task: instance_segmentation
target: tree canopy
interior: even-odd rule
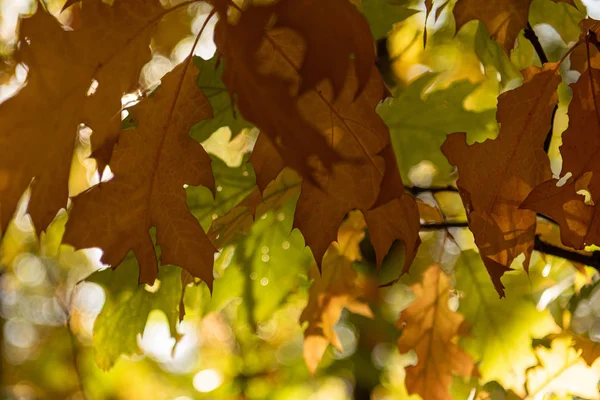
[[[0,260],[3,390],[8,398],[307,399],[600,399],[600,288],[600,219],[595,213],[600,196],[600,8],[579,0],[8,0],[1,12],[0,33]]]

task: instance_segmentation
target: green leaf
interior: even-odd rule
[[[430,160],[437,169],[441,178],[445,179],[453,170],[439,148],[445,139],[447,134],[455,132],[468,132],[471,140],[478,141],[495,136],[497,129],[495,118],[495,110],[491,109],[481,112],[475,112],[465,109],[463,104],[468,95],[472,93],[478,86],[467,81],[462,81],[454,83],[447,88],[427,94],[425,92],[435,79],[435,75],[427,74],[416,80],[396,97],[381,104],[377,110],[380,115],[389,127],[395,152],[398,156],[398,162],[404,182],[410,182],[408,175],[409,169],[424,160]],[[437,184],[449,183],[438,178]]]
[[[114,270],[110,268],[94,273],[87,281],[101,286],[105,292],[106,299],[103,309],[95,321],[93,338],[95,350],[96,363],[102,370],[108,370],[113,366],[121,354],[130,355],[140,353],[136,337],[143,332],[150,312],[156,309],[164,312],[169,322],[169,326],[172,337],[179,338],[175,327],[179,317],[179,305],[181,293],[181,268],[172,266],[160,266],[157,280],[151,290],[144,285],[138,285],[139,266],[135,257],[131,251],[122,263]]]
[[[362,10],[369,23],[373,37],[377,39],[384,37],[392,30],[393,24],[401,21],[409,17],[418,12],[418,10],[411,9],[406,7],[412,2],[405,0],[362,0]]]
[[[289,294],[293,293],[304,280],[308,269],[314,261],[309,250],[305,248],[304,240],[298,229],[291,232],[294,208],[296,199],[292,199],[279,210],[271,210],[256,220],[250,233],[235,245],[225,247],[215,263],[215,270],[220,276],[215,280],[211,308],[214,312],[220,310],[232,301],[239,302],[239,316],[254,325],[268,319],[285,300]]]
[[[223,161],[216,157],[211,157],[213,173],[215,181],[216,194],[214,200],[210,191],[204,187],[187,187],[187,202],[191,212],[198,219],[205,230],[208,230],[215,216],[221,216],[225,214],[235,207],[255,189],[255,177],[254,172],[250,164],[244,163],[240,166],[236,168],[230,168]]]
[[[214,56],[211,60],[204,60],[199,57],[194,57],[193,61],[200,71],[197,80],[198,87],[202,90],[204,94],[208,99],[213,109],[213,119],[204,120],[192,127],[190,134],[193,138],[201,142],[205,140],[218,129],[225,126],[229,127],[233,136],[237,135],[243,128],[251,128],[253,125],[245,120],[235,107],[228,91],[221,79],[224,66],[222,62],[218,65],[216,61],[218,57]]]
[[[537,362],[531,347],[531,339],[535,337],[543,337],[550,333],[554,332],[557,328],[548,310],[538,310],[532,298],[533,289],[539,284],[540,271],[538,263],[531,267],[529,276],[522,270],[506,273],[502,283],[506,286],[506,299],[500,299],[495,291],[479,255],[473,251],[465,251],[455,269],[456,286],[460,299],[459,311],[471,325],[471,336],[461,339],[461,344],[473,357],[478,365],[483,381],[497,380],[505,389],[512,389],[517,393],[522,392],[524,383],[526,369]]]

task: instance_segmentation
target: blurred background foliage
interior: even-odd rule
[[[258,132],[242,119],[218,118],[228,111],[229,101],[217,74],[197,78],[216,111],[217,118],[193,128],[191,133],[212,156],[217,190],[215,199],[206,188],[187,187],[189,208],[221,247],[215,262],[215,282],[212,297],[204,284],[180,278],[180,268],[164,265],[154,286],[138,286],[136,258],[129,256],[117,270],[102,269],[99,250],[76,251],[60,243],[67,215],[62,211],[45,234],[36,238],[25,210],[26,196],[0,248],[0,333],[2,398],[13,399],[328,399],[419,399],[408,395],[404,382],[405,367],[417,361],[414,353],[400,354],[396,343],[402,328],[395,322],[414,297],[409,288],[431,264],[438,264],[452,277],[455,288],[448,307],[462,314],[471,326],[471,334],[459,342],[477,361],[480,379],[455,378],[450,391],[455,399],[521,399],[509,387],[527,387],[527,399],[576,399],[582,384],[575,378],[558,384],[547,377],[566,369],[561,351],[570,351],[569,340],[582,340],[593,349],[600,336],[600,310],[595,299],[596,271],[535,252],[529,277],[519,268],[506,277],[507,299],[499,300],[484,269],[469,231],[463,228],[421,232],[423,243],[410,273],[395,285],[381,289],[379,301],[371,301],[373,320],[344,311],[335,329],[344,350],[329,347],[314,378],[303,360],[303,325],[298,321],[307,304],[313,258],[299,231],[291,231],[300,178],[286,170],[271,192],[273,199],[257,209],[254,223],[248,207],[237,206],[255,191],[254,171],[247,162]],[[404,9],[395,15],[369,13],[377,40],[383,38],[388,62],[380,66],[394,95],[377,109],[390,128],[402,176],[407,185],[432,186],[452,184],[456,177],[439,149],[448,132],[466,131],[471,142],[494,138],[499,129],[495,120],[496,96],[520,85],[522,67],[541,64],[531,44],[521,35],[509,58],[476,20],[455,33],[451,4],[427,20],[427,48],[423,48],[424,4],[414,0],[413,11]],[[156,87],[161,77],[186,56],[210,9],[204,4],[196,4],[169,14],[159,25],[153,44],[154,55],[139,79],[143,88]],[[578,22],[585,13],[549,0],[533,0],[529,19],[551,61],[558,60],[579,36]],[[0,0],[0,53],[3,59],[0,100],[8,98],[25,82],[26,68],[10,64],[10,53],[15,44],[19,14],[29,14],[36,5],[31,0]],[[89,134],[83,130],[73,159],[70,190],[74,196],[100,179],[90,156]],[[466,220],[458,193],[423,193],[418,196],[436,219]],[[566,127],[570,89],[563,83],[550,153],[555,173],[560,172],[560,134]],[[364,254],[353,265],[359,275],[372,276],[375,262],[366,238],[361,248]],[[194,54],[208,61],[214,48],[208,28]],[[401,264],[402,250],[395,248],[385,260],[382,273]],[[58,16],[64,0],[47,0],[47,8]],[[587,13],[598,18],[600,6],[587,0]],[[562,73],[567,83],[578,76],[564,63]],[[600,367],[595,363],[584,371],[598,381]],[[59,16],[65,24],[77,24],[67,11]],[[550,226],[543,226],[545,236],[557,235]],[[136,97],[123,98],[125,108]],[[363,0],[365,14],[373,6]],[[176,5],[177,0],[165,0],[165,5]],[[108,169],[101,178],[111,178]]]

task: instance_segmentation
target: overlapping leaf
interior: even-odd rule
[[[138,285],[138,265],[134,257],[131,253],[116,270],[107,269],[97,272],[85,281],[99,284],[105,291],[106,300],[102,311],[95,320],[94,331],[94,342],[96,362],[99,367],[106,370],[112,367],[120,355],[133,355],[141,352],[138,345],[138,335],[142,334],[150,313],[154,308],[163,311],[169,322],[170,334],[175,338],[180,337],[175,327],[179,317],[179,305],[182,287],[180,279],[180,269],[172,266],[161,266],[158,276],[159,282],[154,292],[149,291],[142,285]]]
[[[551,177],[550,164],[543,145],[551,125],[552,112],[557,101],[556,90],[560,81],[555,64],[545,65],[544,70],[534,67],[524,70],[525,82],[521,87],[500,95],[497,118],[501,126],[497,139],[468,145],[465,133],[454,133],[448,137],[441,149],[451,164],[458,166],[459,178],[457,182],[469,220],[469,225],[488,271],[499,294],[504,295],[501,277],[509,269],[513,260],[520,254],[525,254],[524,266],[527,271],[533,248],[536,216],[534,212],[520,208],[521,204],[535,187]]]
[[[459,0],[456,4],[454,10],[454,14],[456,21],[456,29],[458,30],[466,23],[475,19],[482,21],[487,28],[490,34],[504,49],[508,53],[512,50],[519,32],[527,26],[529,11],[532,0],[493,0],[482,2],[475,0]],[[551,0],[555,2],[565,2],[575,7],[574,0]]]
[[[524,376],[527,368],[535,363],[536,359],[531,347],[531,338],[542,337],[555,332],[557,328],[548,310],[538,310],[530,295],[535,286],[533,277],[540,274],[540,270],[533,270],[529,278],[522,270],[508,274],[504,280],[508,297],[499,300],[487,275],[479,256],[473,251],[463,252],[455,269],[456,289],[461,296],[458,312],[463,315],[471,327],[471,334],[460,341],[462,347],[470,353],[477,364],[483,381],[498,381],[505,389],[510,389],[522,395],[525,382]]]
[[[422,281],[411,286],[412,290],[416,296],[416,300],[405,310],[401,314],[397,324],[404,329],[398,343],[400,351],[405,352],[412,350],[416,352],[418,359],[416,366],[407,367],[406,384],[409,393],[417,393],[424,399],[434,399],[438,400],[451,399],[449,390],[453,375],[469,377],[473,374],[475,367],[473,360],[456,342],[457,337],[464,336],[468,333],[468,328],[464,323],[464,318],[459,314],[450,310],[448,304],[451,293],[450,279],[439,266],[433,265],[424,272]]]
[[[103,259],[105,263],[117,266],[129,251],[133,251],[140,264],[140,282],[153,282],[158,269],[154,246],[148,233],[150,227],[157,227],[157,244],[161,246],[161,263],[180,266],[194,276],[200,278],[211,287],[213,278],[212,268],[214,249],[197,220],[187,208],[184,184],[205,186],[214,189],[214,179],[211,172],[210,159],[200,144],[189,137],[189,131],[194,122],[213,116],[207,99],[195,85],[197,70],[189,58],[163,78],[161,86],[149,97],[130,109],[131,116],[138,126],[122,133],[111,162],[114,178],[107,182],[103,182],[75,198],[66,230],[64,241],[78,248],[99,247],[104,250]]]
[[[549,216],[559,223],[561,230],[561,240],[564,244],[580,250],[587,244],[600,244],[600,216],[596,211],[596,205],[600,199],[600,169],[597,154],[600,148],[600,116],[598,98],[600,87],[600,70],[592,66],[585,70],[578,81],[572,85],[573,99],[569,107],[569,126],[563,134],[563,143],[560,149],[563,161],[562,174],[572,174],[567,182],[559,187],[556,179],[549,180],[538,186],[528,197],[522,206]],[[586,202],[585,191],[592,197]],[[583,45],[591,46],[587,43]]]
[[[359,95],[355,97],[359,83],[356,77],[350,74],[342,91],[335,97],[332,85],[324,81],[314,90],[309,90],[298,99],[296,106],[301,113],[311,120],[312,125],[327,142],[327,146],[337,153],[345,154],[349,161],[334,164],[330,172],[324,172],[315,178],[305,180],[302,185],[302,192],[297,205],[294,226],[301,230],[317,261],[320,262],[328,246],[335,238],[340,222],[351,209],[363,210],[370,225],[369,219],[378,218],[378,212],[370,217],[367,213],[374,207],[385,207],[388,215],[393,216],[393,220],[384,220],[382,228],[393,230],[399,221],[410,228],[389,239],[390,243],[379,246],[381,260],[394,239],[403,239],[409,254],[413,254],[418,244],[418,223],[415,202],[409,197],[404,195],[403,188],[389,143],[389,131],[375,111],[376,106],[387,92],[378,72],[373,67],[371,77]],[[285,31],[268,32],[269,38],[263,49],[264,58],[270,61],[268,67],[274,74],[286,70],[290,77],[296,76],[302,59],[301,54],[294,53],[293,34]],[[251,161],[255,168],[259,187],[264,186],[278,174],[285,165],[290,165],[284,151],[262,131],[256,144]],[[384,195],[381,191],[383,186],[388,193]],[[406,265],[410,265],[410,256]],[[292,53],[296,58],[289,58]]]
[[[309,165],[309,156],[316,155],[320,164],[328,168],[341,157],[328,144],[321,133],[297,107],[297,96],[325,80],[331,80],[335,94],[343,90],[348,75],[356,76],[358,85],[354,87],[351,96],[364,87],[370,79],[375,65],[374,50],[367,22],[354,5],[346,0],[335,0],[316,5],[314,0],[291,1],[284,0],[269,6],[251,6],[241,12],[234,25],[228,21],[228,10],[236,8],[227,0],[214,0],[213,4],[221,17],[215,28],[214,38],[219,53],[225,61],[223,80],[232,94],[245,118],[257,126],[276,143],[281,143],[281,150],[288,164],[305,177],[312,177],[315,165]],[[346,22],[342,24],[337,23],[338,18]],[[271,60],[272,55],[277,55],[277,59]],[[293,64],[285,64],[286,58]],[[282,30],[288,34],[281,35]]]
[[[0,134],[0,142],[3,152],[0,158],[0,231],[4,232],[20,197],[33,179],[28,210],[38,231],[46,228],[59,209],[66,206],[68,194],[67,184],[74,145],[81,122],[93,129],[92,146],[101,168],[107,163],[120,127],[121,96],[136,89],[141,68],[150,58],[150,41],[154,25],[165,11],[159,1],[145,0],[117,1],[111,6],[100,0],[88,0],[81,7],[81,29],[74,31],[65,30],[56,19],[46,12],[41,5],[33,16],[22,21],[20,31],[20,44],[15,54],[17,62],[24,63],[28,69],[27,84],[17,95],[0,105],[0,118],[3,122]]]
[[[330,343],[340,351],[342,350],[340,341],[334,329],[344,307],[354,313],[369,317],[373,315],[367,301],[376,297],[375,286],[366,276],[360,275],[353,269],[352,262],[361,259],[359,244],[364,236],[365,223],[361,214],[356,211],[351,213],[347,219],[340,228],[337,241],[331,245],[323,260],[321,276],[315,265],[310,275],[314,279],[309,294],[309,302],[299,320],[309,323],[304,334],[304,356],[309,370],[313,375],[327,347]]]

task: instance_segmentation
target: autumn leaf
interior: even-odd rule
[[[179,338],[176,326],[179,316],[179,306],[182,287],[180,277],[180,269],[172,266],[161,266],[158,276],[158,282],[152,290],[147,290],[144,285],[138,285],[138,266],[134,256],[130,253],[117,270],[106,269],[95,273],[85,281],[100,285],[105,290],[106,302],[94,325],[94,342],[96,363],[101,369],[106,370],[110,369],[122,354],[129,355],[141,353],[138,344],[138,335],[142,334],[151,310],[158,309],[165,313],[169,324],[170,335],[174,338]]]
[[[308,158],[314,154],[326,169],[341,158],[326,142],[322,134],[297,107],[298,96],[325,80],[331,82],[336,95],[346,87],[347,76],[355,76],[358,81],[351,96],[355,96],[370,82],[375,66],[374,47],[367,22],[357,9],[348,0],[334,0],[313,7],[314,0],[291,1],[284,0],[269,6],[252,6],[240,12],[239,18],[232,24],[228,21],[227,14],[230,4],[229,0],[213,0],[214,6],[221,17],[215,28],[214,40],[225,65],[222,77],[232,96],[236,98],[240,110],[246,119],[254,124],[270,137],[273,143],[282,143],[279,147],[287,163],[305,177],[312,177],[315,166],[309,165]],[[275,15],[275,25],[269,23]],[[267,108],[271,113],[264,113]]]
[[[361,259],[359,244],[364,236],[365,223],[361,214],[355,211],[349,214],[348,218],[339,229],[338,241],[331,245],[323,260],[321,276],[315,265],[311,272],[311,278],[314,280],[310,289],[308,304],[300,317],[300,321],[309,323],[304,333],[304,357],[310,372],[314,375],[318,365],[329,343],[341,352],[341,344],[334,328],[344,308],[354,313],[373,318],[373,314],[366,300],[375,296],[375,285],[366,276],[360,275],[353,269],[352,262]]]
[[[572,395],[582,398],[598,398],[600,394],[597,383],[600,378],[600,369],[587,366],[580,353],[572,347],[572,338],[567,335],[552,338],[550,349],[540,345],[535,348],[538,364],[527,370],[527,381],[526,386],[528,398],[535,398],[551,393],[558,396]],[[574,386],[573,382],[578,382]]]
[[[166,11],[158,1],[146,0],[116,1],[112,7],[99,0],[88,0],[81,7],[81,29],[73,31],[63,29],[59,22],[39,5],[36,14],[21,21],[19,44],[14,58],[28,67],[27,84],[18,94],[0,105],[0,118],[3,122],[0,134],[0,144],[5,151],[0,159],[0,231],[4,232],[25,189],[31,184],[31,199],[27,208],[36,229],[40,231],[46,228],[60,208],[66,207],[68,195],[68,179],[75,141],[80,123],[93,129],[92,146],[101,171],[107,163],[121,125],[120,111],[122,95],[137,89],[140,70],[151,57],[149,45],[155,24]]]
[[[471,334],[460,341],[462,347],[474,358],[483,381],[498,381],[502,386],[523,395],[525,370],[535,362],[535,356],[530,346],[532,338],[545,336],[551,333],[555,333],[557,328],[548,310],[538,310],[530,295],[533,290],[531,275],[527,276],[522,270],[512,272],[505,277],[507,297],[503,299],[498,298],[489,279],[479,256],[476,252],[468,251],[462,253],[458,263],[455,268],[456,289],[461,296],[458,312],[463,315],[471,327]]]
[[[459,174],[458,185],[468,217],[469,225],[487,269],[500,296],[504,296],[503,284],[500,279],[518,255],[525,254],[524,266],[527,271],[534,242],[536,214],[529,210],[519,209],[520,205],[535,187],[551,177],[550,164],[547,156],[543,149],[544,142],[550,128],[552,112],[557,101],[556,91],[561,78],[556,72],[557,64],[548,64],[542,69],[531,67],[524,71],[525,83],[517,89],[504,93],[499,97],[497,118],[501,126],[497,139],[468,145],[465,133],[455,133],[449,136],[441,148],[450,163],[457,166]]]
[[[296,210],[294,226],[302,232],[318,264],[331,242],[335,240],[339,225],[347,213],[354,209],[362,210],[370,224],[369,210],[382,206],[388,207],[386,213],[394,218],[382,220],[382,229],[394,230],[393,225],[400,220],[412,229],[403,229],[401,234],[385,239],[390,242],[376,247],[381,253],[377,258],[381,260],[394,239],[400,239],[404,241],[409,254],[413,254],[418,244],[418,224],[416,206],[413,199],[405,195],[400,177],[391,178],[399,173],[389,143],[389,131],[375,111],[375,107],[387,93],[383,82],[377,71],[373,68],[371,78],[364,89],[355,97],[358,82],[354,76],[349,76],[346,87],[334,99],[333,87],[325,81],[315,89],[307,92],[298,100],[298,108],[304,115],[309,116],[334,151],[345,154],[353,161],[336,163],[330,172],[323,171],[313,179],[305,179]],[[256,171],[258,187],[263,186],[277,175],[285,165],[290,166],[283,150],[262,132],[254,148],[256,155],[250,156]],[[276,60],[282,56],[278,49],[289,43],[289,33],[273,34],[269,60]],[[296,71],[298,64],[286,59],[281,62]],[[389,192],[381,202],[381,187]],[[408,257],[405,266],[410,264],[412,258]]]
[[[450,279],[445,274],[439,266],[433,265],[424,272],[422,281],[411,286],[412,290],[416,296],[416,300],[405,310],[401,314],[397,324],[403,331],[398,343],[401,352],[415,351],[418,358],[416,366],[408,367],[406,373],[406,383],[409,393],[418,393],[422,398],[436,400],[451,399],[449,391],[453,375],[468,377],[472,375],[475,367],[472,358],[455,341],[458,336],[465,336],[464,318],[459,314],[450,310],[448,304],[451,293]]]
[[[600,243],[599,226],[599,216],[596,212],[596,204],[600,198],[600,166],[597,161],[597,152],[600,147],[600,120],[597,99],[597,94],[600,87],[600,70],[592,67],[585,71],[577,82],[572,85],[573,99],[569,106],[569,126],[563,134],[563,143],[560,149],[563,162],[562,175],[571,174],[566,183],[558,186],[558,180],[551,179],[539,185],[523,203],[522,207],[542,213],[554,219],[560,226],[561,242],[576,249],[583,249],[586,244]],[[588,202],[585,196],[586,192],[591,196]]]
[[[458,0],[454,8],[454,15],[456,22],[456,30],[458,31],[463,25],[472,20],[476,19],[481,21],[486,27],[491,37],[495,39],[506,52],[510,53],[514,45],[519,32],[527,26],[529,11],[532,0],[492,0],[483,2],[475,0]],[[555,2],[562,2],[567,3],[575,7],[573,0],[551,0]]]
[[[115,149],[111,163],[114,178],[107,182],[103,182],[73,199],[73,204],[64,239],[68,243],[78,248],[100,247],[104,252],[102,261],[116,267],[131,249],[140,263],[140,282],[153,283],[158,269],[155,251],[148,232],[151,227],[157,227],[157,243],[161,248],[161,263],[178,265],[194,276],[200,278],[211,288],[213,277],[212,269],[214,249],[198,222],[187,208],[184,184],[205,186],[214,189],[214,181],[210,166],[210,159],[200,144],[189,137],[189,131],[194,122],[213,116],[207,99],[195,85],[197,70],[189,58],[163,78],[161,86],[151,95],[129,110],[132,119],[138,123],[136,127],[123,132]]]
[[[442,153],[440,147],[448,134],[454,132],[466,132],[470,138],[480,141],[496,135],[495,109],[489,109],[478,113],[464,108],[465,100],[481,86],[466,81],[453,82],[449,87],[428,92],[439,74],[424,74],[392,98],[386,100],[377,107],[377,111],[389,128],[397,160],[403,179],[408,179],[408,171],[425,159],[431,161],[438,170],[438,177],[434,177],[432,185],[444,185],[449,183],[446,177],[451,173],[452,168]]]
[[[215,281],[210,309],[217,312],[237,298],[243,299],[238,308],[238,318],[247,320],[253,327],[270,319],[287,297],[296,292],[300,282],[304,281],[307,271],[313,262],[311,254],[304,246],[304,241],[300,232],[291,230],[295,198],[291,197],[278,207],[274,207],[261,215],[246,233],[238,233],[238,240],[224,247],[215,264],[215,269],[220,275]]]

